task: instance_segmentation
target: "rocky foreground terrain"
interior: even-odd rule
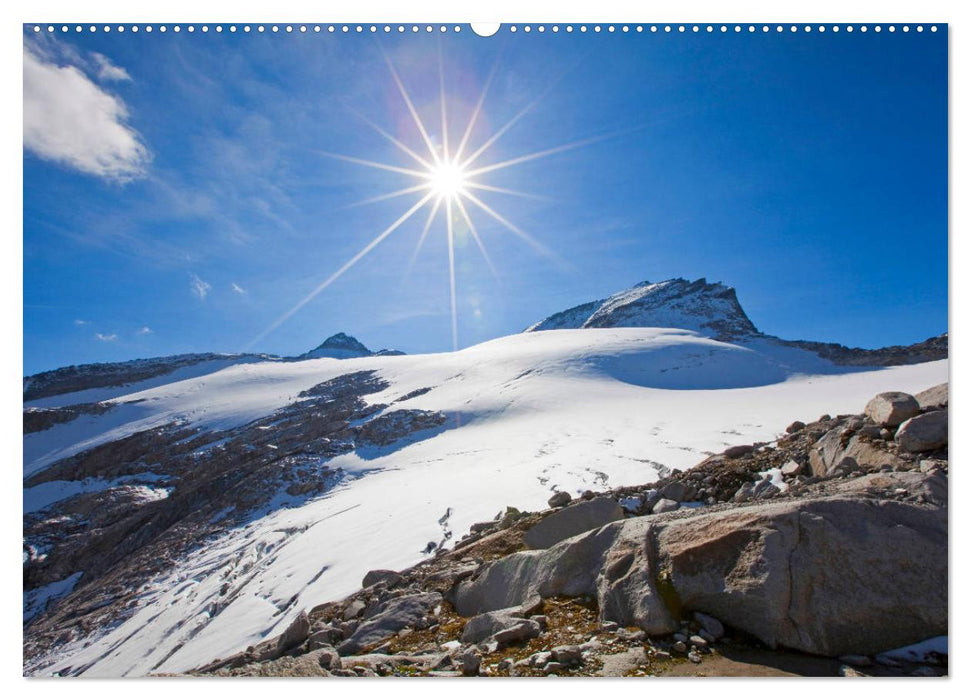
[[[895,391],[875,396],[858,415],[823,416],[811,423],[794,422],[774,443],[737,446],[650,484],[573,497],[557,492],[544,512],[527,513],[508,508],[492,521],[477,524],[454,546],[405,571],[372,570],[354,595],[299,612],[283,634],[194,670],[193,675],[240,676],[560,676],[748,675],[947,675],[946,645],[926,645],[919,651],[892,651],[948,634],[948,389],[946,383],[913,396]]]

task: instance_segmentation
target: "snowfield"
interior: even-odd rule
[[[366,400],[385,404],[421,388],[429,391],[392,407],[441,411],[449,417],[446,429],[381,448],[369,447],[332,459],[329,465],[350,475],[328,495],[293,508],[282,508],[205,543],[164,576],[144,587],[136,613],[113,629],[58,647],[54,656],[34,660],[24,672],[44,675],[65,671],[106,677],[183,671],[234,653],[282,631],[299,611],[358,590],[364,573],[373,568],[403,569],[422,560],[427,543],[440,541],[447,529],[458,539],[476,521],[489,520],[507,506],[540,511],[553,490],[581,491],[653,481],[661,468],[683,469],[730,445],[774,440],[792,420],[814,420],[821,414],[857,413],[875,393],[891,390],[916,392],[948,380],[948,361],[875,369],[838,367],[811,353],[763,339],[742,343],[719,342],[690,331],[654,328],[615,328],[534,332],[505,337],[453,353],[237,364],[114,398],[123,404],[102,415],[88,415],[24,437],[24,476],[80,451],[142,430],[176,421],[211,430],[243,425],[295,401],[300,392],[329,379],[360,370],[374,370],[391,385]],[[32,505],[49,502],[54,489],[73,492],[63,483],[33,494]],[[234,595],[218,595],[227,581]]]

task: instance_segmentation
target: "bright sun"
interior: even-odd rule
[[[444,198],[453,198],[463,194],[466,186],[468,174],[459,163],[444,161],[430,168],[428,174],[430,190],[437,196]]]
[[[499,277],[469,211],[472,207],[484,213],[548,258],[559,261],[557,254],[511,222],[477,195],[483,191],[495,194],[531,197],[524,193],[482,182],[480,177],[510,167],[593,143],[609,136],[605,135],[572,142],[486,165],[475,163],[508,130],[538,102],[542,94],[518,112],[502,127],[495,131],[469,155],[466,151],[496,69],[494,65],[456,148],[451,148],[449,142],[448,104],[441,63],[439,67],[440,97],[439,143],[434,142],[389,57],[384,55],[389,70],[428,154],[419,153],[362,115],[356,115],[417,164],[411,167],[379,162],[342,154],[318,151],[323,156],[412,177],[416,184],[383,194],[356,204],[374,203],[409,195],[418,195],[419,199],[352,257],[246,346],[251,347],[279,326],[334,282],[426,205],[431,207],[411,259],[413,263],[439,212],[444,215],[448,251],[449,285],[453,350],[458,348],[457,314],[454,241],[457,227],[474,241],[492,274]]]

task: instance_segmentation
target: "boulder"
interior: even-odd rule
[[[515,606],[531,596],[596,596],[602,619],[637,626],[651,636],[676,632],[686,610],[707,614],[774,647],[781,646],[817,655],[869,654],[947,633],[947,510],[878,498],[835,496],[818,500],[770,502],[663,522],[650,517],[633,518],[570,538],[546,550],[518,552],[484,566],[475,577],[458,583],[450,595],[457,612],[464,616]]]
[[[652,507],[651,512],[652,514],[656,514],[674,511],[680,509],[680,502],[667,498],[662,498]]]
[[[948,445],[948,410],[938,410],[922,414],[909,419],[902,424],[896,434],[895,440],[902,449],[911,452],[924,452],[938,449]]]
[[[310,636],[311,625],[307,611],[301,611],[278,639],[277,648],[278,652],[282,653],[304,642]]]
[[[523,619],[504,629],[499,631],[492,635],[499,648],[503,648],[513,643],[538,637],[542,632],[541,626],[533,620]]]
[[[723,454],[730,459],[738,458],[752,453],[755,449],[753,445],[736,445],[725,450]]]
[[[781,474],[785,477],[792,477],[805,474],[806,470],[804,466],[794,460],[790,460],[781,467]]]
[[[709,614],[737,629],[750,633],[772,648],[780,646],[824,656],[858,653],[866,654],[946,633],[948,617],[947,594],[947,510],[931,509],[893,501],[831,498],[812,501],[769,504],[705,515],[666,523],[657,536],[658,570],[667,574],[672,598],[680,606]]]
[[[942,407],[947,407],[949,398],[949,383],[944,383],[923,391],[915,395],[915,398],[922,409]]]
[[[465,625],[461,638],[462,642],[468,644],[476,644],[492,636],[497,632],[515,625],[523,619],[519,607],[511,608],[484,613],[471,618]]]
[[[548,501],[548,505],[552,508],[558,508],[567,505],[572,499],[569,493],[561,491],[555,493]]]
[[[791,423],[786,429],[786,433],[790,434],[798,432],[806,427],[805,423],[797,420]]]
[[[384,582],[390,587],[394,587],[403,581],[403,577],[397,572],[389,570],[372,570],[367,573],[363,579],[362,584],[362,588],[367,588],[380,582]]]
[[[821,477],[829,476],[840,470],[851,471],[855,469],[866,471],[873,471],[885,468],[894,469],[908,466],[898,455],[859,435],[855,435],[844,441],[841,428],[836,427],[822,436],[809,450],[810,467],[814,476]]]
[[[339,653],[344,656],[358,653],[366,648],[371,647],[387,639],[405,627],[417,628],[429,612],[442,601],[442,596],[437,593],[421,593],[390,599],[377,614],[360,624],[348,638],[338,646]]]
[[[624,517],[623,509],[617,501],[609,498],[596,498],[588,501],[582,501],[561,510],[546,517],[527,531],[524,537],[527,546],[534,549],[544,549],[575,535],[600,527]]]
[[[918,402],[912,395],[902,392],[884,392],[876,396],[867,403],[864,412],[874,423],[886,427],[896,427],[908,419],[920,413],[920,406]]]

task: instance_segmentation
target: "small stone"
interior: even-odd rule
[[[478,675],[481,663],[481,657],[475,649],[470,647],[460,652],[452,661],[457,663],[458,669],[466,676],[471,676]]]
[[[671,647],[674,652],[679,654],[683,654],[687,651],[687,647],[684,641],[677,641]]]
[[[605,632],[616,632],[619,628],[619,623],[612,621],[605,621],[600,625],[600,629]]]
[[[698,664],[702,662],[702,657],[695,651],[693,651],[688,654],[688,660],[694,663]]]
[[[709,642],[699,635],[693,635],[688,639],[689,643],[694,645],[700,649],[707,648]]]
[[[548,501],[548,505],[552,508],[558,508],[567,505],[572,499],[569,493],[562,491],[555,493]]]
[[[790,434],[800,431],[806,427],[805,423],[797,420],[793,422],[786,428],[786,432]]]
[[[442,643],[439,648],[447,652],[452,652],[457,650],[461,648],[462,646],[461,642],[457,640],[449,640],[449,641]]]
[[[702,612],[695,612],[694,617],[695,621],[714,638],[718,639],[724,636],[725,632],[724,628],[721,622],[712,616]]]
[[[680,503],[671,499],[663,498],[655,504],[651,510],[652,513],[656,514],[674,511],[680,509]]]
[[[671,654],[667,651],[657,649],[659,650],[654,650],[654,657],[658,660],[663,661],[671,659]]]
[[[548,650],[543,652],[538,652],[529,657],[528,660],[529,665],[538,668],[545,667],[550,661],[553,655]]]
[[[790,460],[781,467],[781,472],[784,477],[792,477],[804,474],[806,470],[804,465],[800,464],[794,460]]]
[[[581,662],[582,658],[582,653],[578,645],[562,645],[553,648],[551,651],[554,660],[566,666],[577,664]]]
[[[681,632],[679,632],[672,635],[673,639],[677,642],[687,643],[688,639],[688,635]]]
[[[372,570],[365,575],[362,581],[362,588],[366,588],[382,582],[388,585],[388,587],[393,587],[399,584],[403,581],[403,577],[395,571],[387,570]]]
[[[889,441],[893,440],[894,434],[890,429],[886,428],[881,428],[879,431],[879,436],[882,440]]]
[[[359,616],[364,610],[366,606],[361,600],[355,599],[345,606],[343,613],[343,618],[345,621],[349,621]]]
[[[738,445],[727,448],[724,452],[725,457],[732,459],[738,458],[752,453],[755,449],[753,445]]]

